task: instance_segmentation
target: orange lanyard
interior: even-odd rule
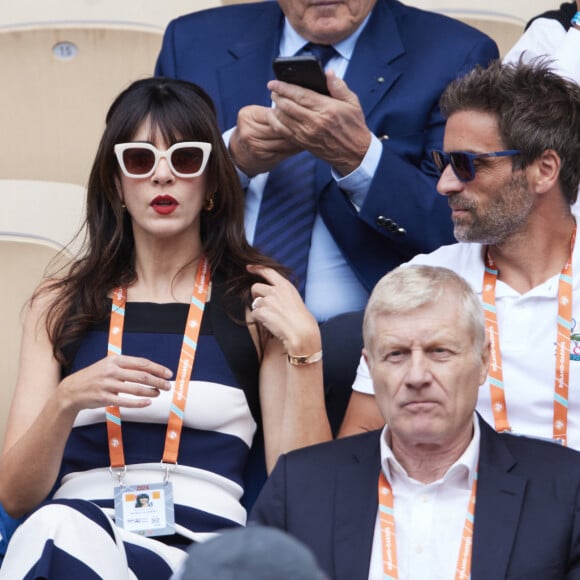
[[[379,516],[381,527],[381,537],[384,580],[398,580],[399,576],[398,570],[395,527],[394,499],[391,485],[381,470],[379,478],[378,490],[379,500]],[[463,530],[461,543],[455,575],[455,580],[465,580],[470,578],[474,518],[477,483],[477,474],[475,474]]]
[[[184,335],[168,422],[162,463],[173,464],[177,463],[178,452],[185,411],[189,383],[194,362],[204,309],[208,294],[210,282],[209,264],[206,258],[202,256],[199,262]],[[120,409],[116,406],[107,406],[106,411],[106,419],[111,467],[117,469],[124,469],[125,463],[122,435]],[[125,313],[126,289],[118,287],[113,293],[113,299],[109,332],[108,355],[122,354],[122,339]]]
[[[553,439],[567,446],[568,402],[572,315],[572,258],[576,232],[575,229],[570,240],[571,247],[569,257],[559,276],[555,374],[553,428]],[[499,342],[499,332],[495,302],[495,293],[498,271],[487,250],[485,260],[485,267],[483,281],[482,300],[485,313],[486,330],[490,341],[490,363],[488,375],[492,410],[494,418],[495,428],[499,432],[511,430],[508,420],[503,376],[501,352]]]

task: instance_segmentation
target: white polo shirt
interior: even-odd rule
[[[552,439],[554,399],[557,304],[559,274],[522,295],[498,279],[496,287],[496,303],[508,420],[514,433],[549,439]],[[580,249],[577,235],[573,258],[573,317],[571,335],[579,334],[579,340],[571,340],[568,422],[568,446],[580,450]],[[479,244],[459,243],[441,248],[432,253],[417,256],[408,264],[423,264],[450,268],[467,280],[481,299],[484,267],[484,247]],[[495,425],[491,408],[489,386],[485,384],[480,387],[477,410],[490,425]],[[374,394],[372,383],[365,362],[361,359],[353,389],[363,393]]]

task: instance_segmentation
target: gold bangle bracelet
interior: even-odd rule
[[[310,355],[292,355],[288,354],[288,361],[290,365],[297,366],[302,366],[312,364],[317,362],[321,360],[323,354],[322,350],[321,350]]]

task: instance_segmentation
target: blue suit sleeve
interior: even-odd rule
[[[173,22],[170,22],[164,34],[163,39],[162,46],[155,65],[154,75],[158,77],[168,77],[177,78],[176,71],[176,63],[174,45],[174,26]]]
[[[348,260],[370,289],[385,272],[421,253],[429,253],[443,245],[455,243],[447,198],[437,193],[438,173],[429,155],[433,148],[442,148],[445,122],[439,107],[439,97],[449,81],[479,65],[485,66],[498,57],[497,45],[490,39],[482,36],[452,72],[439,73],[439,81],[426,80],[418,96],[410,93],[417,79],[405,78],[405,93],[396,87],[389,96],[404,101],[405,97],[424,104],[429,98],[433,101],[422,122],[409,116],[410,107],[404,105],[401,110],[406,117],[400,121],[390,118],[384,131],[385,119],[380,119],[373,127],[373,116],[369,117],[369,128],[379,137],[383,137],[381,158],[363,204],[357,213],[336,183],[329,184],[321,199],[320,207],[327,226]],[[396,126],[388,135],[388,124]],[[408,127],[411,121],[415,121],[414,127]]]
[[[422,134],[396,135],[383,141],[383,153],[368,195],[361,209],[360,216],[366,223],[396,243],[410,258],[418,253],[428,253],[443,245],[455,242],[447,199],[436,192],[438,174],[430,155],[431,150],[442,147],[445,123],[437,101],[431,111]],[[498,57],[497,47],[491,39],[485,38],[468,53],[458,73],[458,78],[479,65],[485,66]],[[385,216],[406,230],[406,235],[402,237],[384,226],[377,216]],[[422,142],[421,152],[417,151],[417,142]]]

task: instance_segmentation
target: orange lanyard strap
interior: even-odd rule
[[[203,255],[199,262],[184,335],[166,433],[165,445],[162,462],[173,464],[177,463],[178,453],[190,378],[194,363],[203,314],[208,294],[210,282],[209,263]],[[120,410],[118,406],[107,406],[106,411],[106,417],[111,467],[116,469],[125,467]],[[118,288],[113,293],[113,299],[109,332],[108,355],[122,354],[122,338],[124,322],[126,297],[126,289]]]
[[[116,355],[122,354],[122,339],[124,324],[126,296],[126,288],[118,288],[113,291],[113,296],[109,330],[108,349],[107,356]],[[118,468],[122,468],[125,464],[122,436],[121,421],[120,410],[118,406],[106,406],[106,421],[107,427],[109,452],[111,463],[111,467]]]
[[[395,526],[394,499],[391,485],[381,470],[379,478],[378,490],[379,500],[379,516],[381,528],[381,538],[383,562],[383,580],[398,580],[399,576],[398,569],[396,541]],[[463,530],[458,560],[455,575],[455,580],[467,580],[470,576],[474,519],[477,483],[477,475],[476,473],[473,483]]]
[[[567,425],[570,358],[572,318],[572,258],[576,232],[576,228],[571,237],[569,257],[559,276],[555,376],[553,426],[553,439],[567,445]],[[490,341],[490,352],[491,358],[488,376],[492,409],[496,431],[510,431],[507,414],[501,352],[499,341],[499,331],[495,301],[495,294],[498,270],[487,250],[485,258],[482,298],[485,315],[486,330]]]

